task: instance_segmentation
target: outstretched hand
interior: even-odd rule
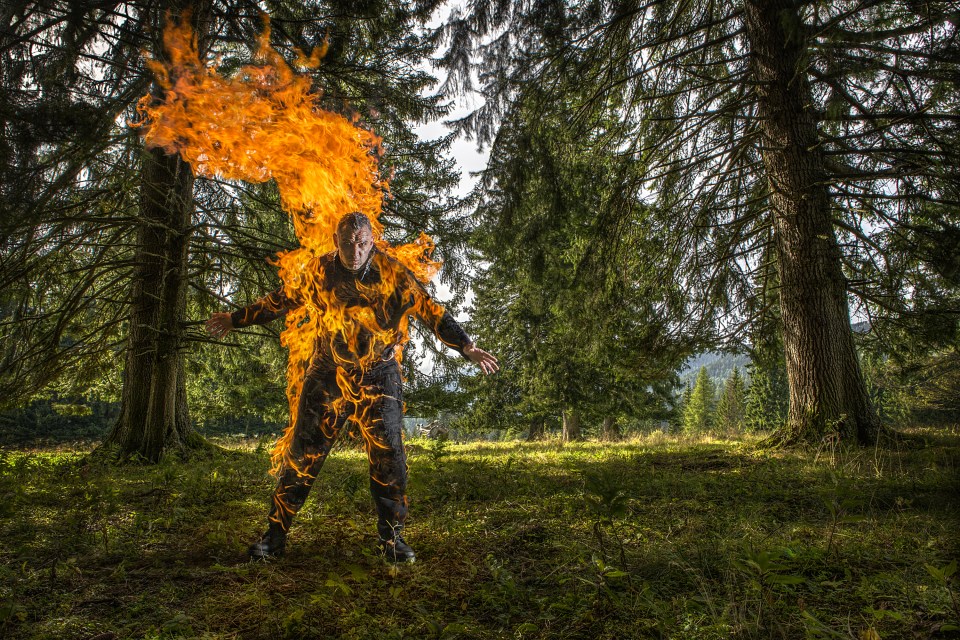
[[[205,325],[208,333],[215,338],[224,338],[234,328],[232,320],[231,314],[227,312],[219,312],[212,315]]]
[[[484,373],[489,375],[499,370],[499,365],[497,359],[490,353],[471,344],[463,348],[463,353],[470,361],[479,366]]]

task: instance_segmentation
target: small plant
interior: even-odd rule
[[[619,560],[622,566],[626,567],[626,556],[622,537],[616,525],[617,520],[621,519],[627,514],[629,502],[629,496],[623,489],[623,484],[619,479],[606,474],[594,474],[585,476],[584,489],[584,499],[589,511],[593,518],[593,532],[602,553],[606,554],[604,529],[609,529],[617,544]]]
[[[606,564],[600,557],[592,556],[591,563],[596,577],[596,581],[592,583],[600,590],[613,600],[617,600],[614,590],[622,585],[624,582],[629,580],[630,576],[627,572],[614,566]]]
[[[767,607],[771,607],[777,599],[776,592],[786,586],[800,585],[806,582],[806,578],[793,572],[791,562],[795,552],[788,548],[761,550],[745,547],[741,557],[733,560],[733,564],[747,580],[749,585],[759,594],[754,623],[760,629],[765,621],[780,623],[777,619],[767,612]]]
[[[954,561],[949,564],[941,568],[929,564],[925,564],[925,568],[937,584],[947,590],[950,598],[953,612],[955,619],[953,623],[941,625],[940,629],[942,632],[949,631],[960,631],[960,605],[953,587],[957,566],[957,561]]]
[[[830,526],[825,553],[829,554],[833,547],[835,535],[842,524],[851,524],[863,521],[864,517],[860,515],[852,514],[852,510],[861,506],[862,502],[854,493],[849,482],[845,482],[836,474],[831,472],[830,476],[832,484],[832,490],[824,495],[822,499],[830,516]]]
[[[739,559],[734,561],[735,566],[745,574],[757,580],[761,584],[770,588],[776,585],[795,585],[804,583],[806,579],[802,576],[785,573],[790,569],[788,561],[794,556],[793,551],[788,548],[756,551],[748,547],[744,549],[744,555]]]
[[[424,449],[430,463],[434,466],[439,467],[450,452],[450,444],[447,438],[438,437],[438,438],[429,439]]]

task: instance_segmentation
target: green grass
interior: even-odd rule
[[[374,510],[369,496],[365,455],[345,448],[332,454],[291,534],[285,559],[268,563],[246,563],[245,547],[262,529],[272,482],[265,449],[235,445],[230,454],[209,460],[120,467],[91,462],[82,451],[0,451],[0,636],[12,638],[312,638],[960,638],[957,576],[942,573],[959,556],[960,435],[940,433],[892,449],[811,452],[762,450],[754,441],[686,441],[657,437],[615,444],[503,443],[446,444],[412,443],[408,540],[418,552],[418,563],[394,568],[375,554]]]

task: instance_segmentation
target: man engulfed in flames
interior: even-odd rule
[[[499,369],[495,358],[474,345],[454,319],[426,293],[424,287],[440,266],[429,257],[433,244],[424,234],[414,243],[394,247],[383,238],[379,216],[389,185],[379,176],[380,138],[343,116],[319,108],[309,77],[296,73],[270,45],[269,20],[265,20],[255,60],[227,77],[217,72],[215,59],[204,59],[186,13],[163,30],[165,58],[146,62],[156,75],[157,90],[143,98],[139,106],[145,145],[181,155],[196,175],[228,181],[275,182],[300,246],[276,256],[283,288],[234,313],[215,313],[207,323],[208,332],[220,338],[234,329],[287,316],[281,341],[290,351],[287,373],[291,421],[273,452],[274,470],[279,477],[265,534],[249,548],[254,559],[281,555],[290,525],[345,422],[356,422],[365,442],[370,463],[371,490],[376,503],[380,540],[387,559],[412,562],[414,553],[401,536],[407,513],[405,452],[402,443],[402,403],[400,363],[411,314],[427,324],[439,338],[489,374]],[[323,56],[323,47],[297,61],[300,66],[315,67]]]
[[[401,537],[407,515],[407,465],[402,439],[402,383],[399,362],[404,344],[408,341],[408,320],[412,314],[429,326],[443,343],[459,352],[489,375],[498,369],[497,359],[475,345],[454,318],[432,299],[409,269],[376,248],[370,218],[356,211],[341,217],[333,236],[335,251],[314,259],[309,269],[317,277],[307,299],[293,290],[290,295],[283,288],[236,312],[214,314],[206,325],[213,336],[222,337],[235,328],[268,322],[301,307],[319,320],[313,352],[304,380],[295,417],[276,450],[280,453],[279,483],[273,495],[267,531],[248,549],[252,559],[282,555],[292,519],[304,503],[312,485],[337,436],[348,419],[356,422],[364,439],[370,465],[370,487],[377,510],[380,545],[387,559],[396,562],[414,561],[414,551]]]

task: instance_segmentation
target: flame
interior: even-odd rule
[[[378,160],[382,153],[381,138],[342,116],[316,107],[320,95],[312,91],[309,76],[297,74],[271,46],[269,20],[266,16],[253,63],[226,78],[201,60],[195,36],[186,15],[178,22],[169,21],[162,38],[169,60],[148,60],[163,97],[144,96],[137,107],[142,120],[130,124],[143,128],[146,145],[181,155],[197,176],[252,182],[276,181],[284,210],[290,215],[300,247],[276,256],[285,296],[304,301],[303,306],[288,313],[281,343],[288,348],[287,389],[291,422],[273,450],[273,471],[297,466],[288,454],[304,379],[317,340],[345,339],[347,352],[333,348],[338,361],[337,382],[343,395],[330,407],[339,414],[354,410],[349,419],[359,424],[369,449],[381,445],[367,432],[374,398],[360,380],[373,363],[374,349],[361,349],[356,339],[364,330],[372,334],[372,344],[405,344],[408,339],[406,314],[398,327],[379,327],[372,309],[348,310],[317,282],[319,257],[334,250],[332,238],[338,221],[346,212],[361,211],[371,219],[377,249],[395,259],[393,268],[382,269],[380,291],[392,291],[405,266],[423,283],[429,282],[441,265],[430,258],[434,244],[424,233],[412,244],[394,247],[382,239],[383,227],[378,218],[390,185],[379,175]],[[326,42],[308,55],[297,51],[297,65],[316,68],[326,50]],[[438,308],[410,310],[413,314],[437,313]]]

